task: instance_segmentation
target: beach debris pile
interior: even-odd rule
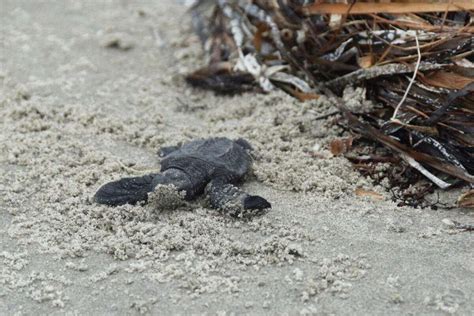
[[[205,66],[188,75],[186,79],[189,84],[221,93],[232,94],[250,90],[266,92],[280,89],[302,101],[317,99],[323,94],[336,100],[334,116],[353,132],[354,139],[347,157],[365,170],[374,163],[392,163],[395,168],[388,168],[389,178],[394,187],[412,188],[414,184],[425,183],[418,191],[399,198],[416,202],[436,187],[443,189],[468,184],[469,191],[460,197],[460,205],[472,205],[471,201],[461,200],[472,197],[474,186],[474,2],[470,0],[364,0],[197,0],[191,6],[192,23],[206,53]],[[343,97],[348,88],[361,89],[371,106],[349,106]],[[361,144],[368,143],[371,150],[363,152]]]

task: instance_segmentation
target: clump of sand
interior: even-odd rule
[[[184,200],[185,192],[179,192],[174,185],[157,185],[153,192],[149,193],[148,197],[150,206],[154,208],[158,211],[167,210],[175,210],[179,207],[184,205]]]
[[[352,258],[348,255],[340,254],[331,259],[327,258],[320,259],[315,262],[319,267],[316,272],[316,275],[311,277],[307,282],[307,289],[302,294],[302,301],[309,301],[311,297],[316,296],[326,291],[333,295],[337,295],[341,298],[347,298],[353,286],[352,281],[357,280],[365,276],[370,266],[365,258]]]
[[[112,33],[108,33],[102,34],[102,35],[100,39],[100,43],[103,47],[110,48],[114,48],[126,51],[134,47],[136,45],[135,44],[132,38],[127,33],[121,32],[110,32]]]

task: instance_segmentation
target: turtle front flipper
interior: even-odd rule
[[[271,204],[265,199],[259,196],[254,195],[250,195],[232,184],[221,180],[213,180],[206,186],[206,193],[209,197],[211,206],[232,216],[239,217],[244,217],[262,214],[263,210],[271,208]]]
[[[158,174],[150,174],[139,177],[129,177],[125,178],[105,184],[97,191],[94,197],[94,201],[100,204],[103,204],[111,206],[115,206],[127,204],[135,204],[139,202],[146,202],[148,198],[148,193],[153,191],[155,186],[153,180]]]

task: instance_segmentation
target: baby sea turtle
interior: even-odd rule
[[[191,200],[204,193],[208,196],[211,206],[231,215],[238,216],[245,214],[254,214],[271,207],[270,202],[259,196],[249,195],[234,185],[241,181],[249,170],[252,162],[249,152],[252,148],[246,140],[240,139],[234,141],[227,138],[209,138],[189,142],[180,147],[176,146],[162,148],[159,153],[163,158],[161,162],[161,172],[138,177],[129,177],[104,184],[93,197],[97,203],[114,206],[148,201],[148,193],[153,192],[158,185],[172,185],[180,192],[184,192],[185,200]]]

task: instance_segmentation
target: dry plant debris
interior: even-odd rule
[[[316,99],[324,94],[335,99],[336,108],[356,137],[371,141],[373,150],[369,156],[377,157],[395,154],[397,158],[389,162],[417,170],[421,177],[412,172],[406,173],[393,184],[400,187],[403,181],[407,186],[427,179],[441,189],[446,189],[464,184],[474,188],[474,2],[467,0],[433,1],[421,0],[364,1],[289,0],[197,0],[191,7],[193,26],[201,41],[207,57],[206,66],[189,75],[186,81],[195,86],[213,90],[219,93],[236,93],[252,90],[265,92],[280,89],[302,101]],[[365,96],[373,105],[362,110],[348,107],[346,100],[341,98],[349,85],[364,88]],[[355,141],[351,148],[356,148],[362,141]],[[471,207],[471,202],[458,205]],[[386,150],[380,155],[380,146]]]

